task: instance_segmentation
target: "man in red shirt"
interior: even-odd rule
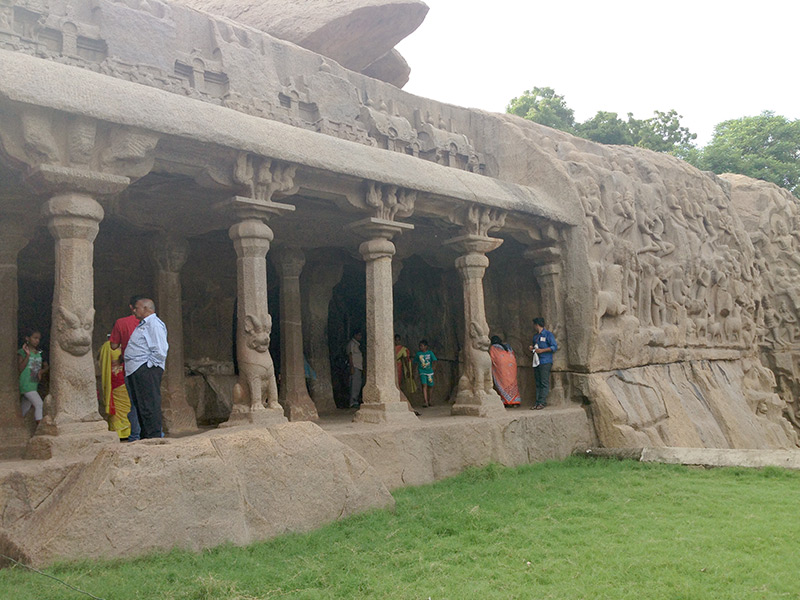
[[[109,340],[112,349],[121,348],[123,359],[124,357],[125,349],[133,332],[139,324],[139,319],[132,313],[137,302],[146,296],[134,295],[129,300],[130,315],[119,319],[114,324]],[[131,431],[128,441],[135,441],[140,439],[141,435],[141,428],[135,404],[131,401],[131,409],[128,415],[128,419],[131,425]],[[126,387],[128,387],[128,394],[131,396],[127,381],[126,377]]]

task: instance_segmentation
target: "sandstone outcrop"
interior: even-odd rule
[[[344,67],[401,87],[407,82],[409,70],[406,62],[393,47],[419,27],[428,12],[428,7],[420,0],[332,0],[308,2],[293,0],[179,0],[182,4],[250,26],[335,60]]]
[[[392,507],[395,502],[374,470],[362,457],[311,423],[295,423],[268,428],[238,428],[174,440],[152,441],[106,448],[92,460],[72,461],[53,460],[43,465],[30,462],[0,469],[0,546],[2,553],[31,564],[46,564],[58,558],[111,558],[177,548],[197,550],[227,542],[242,545],[293,531],[305,531],[322,524],[369,509]]]

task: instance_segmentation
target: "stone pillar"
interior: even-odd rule
[[[561,289],[561,252],[556,246],[538,249],[531,249],[524,252],[524,257],[535,264],[533,271],[541,291],[541,301],[540,314],[545,320],[547,329],[553,332],[560,346],[564,337],[563,332],[564,315],[562,310]],[[561,351],[557,355],[565,356],[567,352]],[[565,350],[565,345],[560,349]]]
[[[306,389],[303,349],[303,337],[300,280],[300,275],[306,260],[301,249],[279,249],[274,256],[274,261],[281,279],[280,284],[281,377],[280,398],[290,421],[318,420],[317,410]]]
[[[17,364],[18,336],[17,324],[18,320],[18,275],[17,258],[19,251],[28,244],[29,239],[19,221],[2,216],[0,222],[0,303],[4,307],[0,312],[0,415],[0,458],[17,458],[23,456],[29,437],[28,432],[21,414]]]
[[[93,301],[93,243],[104,215],[102,208],[89,193],[76,192],[57,195],[45,204],[43,212],[50,232],[55,240],[55,282],[52,308],[50,393],[45,401],[45,417],[28,445],[28,455],[33,458],[49,458],[56,454],[73,453],[95,442],[114,442],[118,439],[115,433],[110,431],[98,412],[94,360],[91,350],[94,314]]]
[[[414,423],[418,419],[403,400],[395,382],[392,271],[392,259],[396,249],[390,240],[395,234],[414,227],[408,224],[372,217],[356,223],[351,227],[368,239],[359,246],[359,251],[366,262],[366,320],[367,328],[366,381],[362,395],[363,402],[353,421],[374,423],[401,422]]]
[[[156,306],[158,314],[167,327],[169,347],[162,384],[162,415],[165,432],[172,433],[197,431],[196,415],[186,399],[184,367],[184,347],[181,280],[180,271],[188,256],[189,246],[185,239],[164,234],[154,238],[150,246],[151,258],[156,268]]]
[[[329,307],[334,287],[340,282],[343,272],[343,264],[339,262],[315,262],[310,260],[303,272],[303,325],[307,356],[309,363],[316,373],[317,378],[309,383],[311,397],[319,413],[335,413],[336,407],[333,393],[328,332]]]
[[[237,256],[237,331],[236,348],[239,371],[239,381],[234,387],[232,412],[228,421],[220,426],[231,426],[247,424],[271,425],[286,422],[283,410],[279,403],[277,385],[273,362],[269,352],[272,319],[268,311],[266,256],[274,235],[271,229],[265,222],[272,215],[294,209],[293,206],[236,196],[227,202],[222,203],[221,207],[232,209],[239,221],[230,228],[229,235],[234,244]]]
[[[490,344],[489,329],[485,314],[483,282],[485,271],[489,264],[486,254],[502,245],[502,240],[478,234],[467,234],[444,242],[465,254],[456,259],[455,264],[463,284],[464,299],[465,337],[463,345],[464,369],[459,381],[456,401],[451,410],[452,414],[486,417],[506,414],[501,399],[494,389],[491,373],[491,362],[488,352]]]

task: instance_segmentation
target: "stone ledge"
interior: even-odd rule
[[[737,467],[760,468],[769,466],[800,470],[800,450],[723,449],[710,448],[646,447],[644,448],[590,448],[581,454],[588,457],[630,459],[642,462],[651,462],[711,467]]]

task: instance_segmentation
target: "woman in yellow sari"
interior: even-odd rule
[[[131,402],[125,384],[125,374],[121,349],[112,350],[108,340],[100,348],[101,383],[102,387],[102,398],[109,425],[109,430],[117,432],[120,439],[127,439],[130,435],[131,429],[128,417],[131,407]]]
[[[395,350],[396,372],[396,383],[399,389],[401,389],[407,398],[417,391],[416,384],[413,375],[410,350],[401,343],[401,339],[399,335],[395,335]]]

